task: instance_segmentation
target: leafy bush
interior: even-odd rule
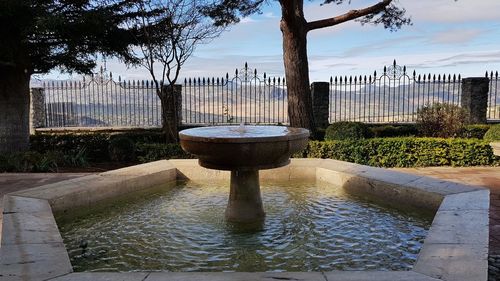
[[[142,163],[150,162],[159,160],[168,159],[191,159],[196,157],[182,150],[179,144],[150,143],[144,143],[142,144],[137,144],[137,152],[138,160]]]
[[[121,135],[117,135],[116,137],[112,137],[109,143],[108,150],[109,156],[112,161],[123,162],[127,162],[135,160],[135,151],[136,149],[135,144],[129,137]]]
[[[37,134],[30,137],[30,150],[42,153],[55,150],[59,151],[66,155],[73,155],[81,151],[86,151],[87,158],[91,161],[105,161],[109,160],[108,152],[109,138],[109,134],[97,133],[67,133],[63,134]]]
[[[494,126],[493,124],[485,134],[484,136],[484,140],[491,142],[498,141],[500,141],[500,124],[495,124]]]
[[[337,122],[330,125],[326,130],[325,136],[325,140],[347,140],[364,139],[370,137],[370,131],[367,125],[363,123],[359,122],[347,122],[341,121],[343,122]]]
[[[132,143],[159,143],[165,141],[165,135],[159,130],[138,130],[127,132],[84,132],[70,133],[66,132],[62,133],[58,132],[44,133],[38,133],[30,137],[30,150],[44,153],[42,152],[57,150],[69,155],[74,155],[80,151],[85,150],[89,161],[96,162],[103,162],[111,160],[110,155],[108,152],[112,139],[121,137],[130,139]]]
[[[472,138],[483,139],[484,136],[489,129],[491,125],[481,124],[475,124],[471,125],[466,125],[459,134],[461,138]]]
[[[49,151],[42,153],[34,151],[23,152],[5,153],[0,156],[0,172],[56,172],[60,166],[84,166],[86,165],[85,151],[70,155],[66,155],[60,151]]]
[[[403,125],[388,125],[374,126],[370,126],[370,130],[373,137],[377,138],[386,137],[403,137],[414,136],[418,135],[418,131],[416,125],[412,124],[407,124]]]
[[[327,158],[352,162],[360,164],[381,167],[412,167],[435,166],[460,166],[493,165],[498,162],[500,158],[493,155],[492,148],[485,141],[473,139],[452,139],[430,138],[375,138],[371,139],[338,141],[311,141],[302,156],[313,158]]]
[[[432,105],[427,105],[417,111],[417,127],[421,136],[430,137],[439,137],[446,138],[459,136],[463,129],[464,128],[467,117],[466,111],[460,107],[456,105],[445,103],[436,103]]]

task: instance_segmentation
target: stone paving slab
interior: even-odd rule
[[[72,272],[72,267],[67,252],[63,243],[48,243],[46,244],[25,244],[5,245],[0,248],[0,279],[4,277],[12,279],[19,278],[19,280],[43,280],[55,277]]]
[[[455,194],[446,196],[440,206],[439,211],[469,210],[484,210],[488,211],[490,208],[490,204],[489,200],[484,200],[490,196],[490,190],[481,190],[477,191],[469,192],[461,194]]]
[[[425,243],[443,243],[466,244],[475,244],[488,245],[488,210],[462,210],[460,211],[438,211],[435,216],[431,227],[425,239]]]
[[[122,273],[102,272],[104,273],[98,272],[89,273],[87,272],[82,272],[80,273],[72,273],[59,277],[49,280],[58,281],[144,281],[149,274],[148,272],[132,272]]]
[[[52,212],[41,212],[37,213],[18,213],[4,214],[3,223],[4,234],[1,242],[2,248],[7,245],[18,244],[33,244],[56,243],[63,243],[63,240],[58,230],[58,228]]]
[[[279,273],[255,272],[250,273],[246,272],[233,272],[235,273],[222,272],[187,273],[159,272],[152,272],[144,281],[277,281],[281,280],[288,281],[327,281],[321,272],[283,272]]]
[[[325,275],[328,281],[435,281],[440,280],[425,275],[410,271],[402,272],[376,271],[335,271],[331,272],[326,272]]]
[[[487,280],[488,275],[488,262],[487,264],[488,253],[487,244],[482,248],[472,244],[438,244],[424,243],[423,247],[420,251],[417,262],[414,266],[413,270],[431,277],[448,281],[464,281]]]

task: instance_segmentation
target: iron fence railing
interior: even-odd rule
[[[285,79],[278,77],[267,77],[266,73],[259,77],[257,70],[249,69],[246,63],[244,68],[240,70],[236,69],[235,74],[232,78],[227,73],[225,78],[195,78],[185,79],[183,86],[182,95],[183,106],[182,111],[182,122],[186,124],[217,124],[232,123],[275,124],[279,123],[288,124],[287,101],[287,95]]]
[[[499,78],[498,71],[495,72],[491,71],[490,73],[486,72],[486,77],[490,79],[489,92],[488,100],[487,115],[487,119],[491,121],[500,121],[500,92],[499,83],[500,79]]]
[[[153,85],[150,81],[113,81],[112,76],[106,78],[101,75],[78,81],[52,81],[43,83],[45,98],[45,109],[46,127],[100,127],[128,126],[135,127],[156,127],[161,125],[161,106]]]
[[[435,75],[427,74],[408,73],[406,67],[400,67],[394,62],[393,66],[385,67],[381,75],[376,74],[365,76],[339,76],[330,78],[329,113],[329,122],[346,121],[358,121],[372,123],[396,122],[400,123],[415,122],[418,109],[427,104],[442,102],[460,105],[461,89],[461,75],[439,74]],[[70,126],[89,127],[101,126],[106,127],[161,127],[161,105],[152,81],[115,81],[111,74],[107,75],[102,73],[77,81],[49,81],[42,84],[45,92],[45,127],[66,127]],[[254,124],[288,124],[286,80],[279,77],[269,77],[264,73],[260,75],[246,64],[244,68],[236,71],[232,77],[228,74],[220,78],[188,78],[183,81],[182,94],[181,123],[188,125],[239,123],[244,122]],[[487,114],[488,121],[500,121],[500,94],[498,72],[487,72],[486,76],[490,79]]]
[[[357,121],[371,123],[402,123],[415,122],[417,110],[425,105],[440,102],[444,102],[459,105],[461,90],[461,75],[422,75],[415,72],[408,74],[405,67],[401,67],[395,64],[384,68],[382,75],[377,76],[377,72],[370,76],[331,77],[330,82],[330,122],[345,121]]]
[[[460,74],[418,74],[414,71],[408,74],[406,67],[398,66],[394,60],[393,65],[384,68],[382,73],[379,77],[375,71],[373,75],[365,76],[338,76],[330,78],[329,122],[346,121],[355,121],[371,123],[410,123],[416,121],[418,110],[424,106],[436,103],[448,103],[460,105],[462,78]],[[498,84],[498,72],[485,73],[490,80],[488,99],[487,119],[491,121],[500,120],[500,98]]]

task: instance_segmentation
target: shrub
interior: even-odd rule
[[[86,151],[86,155],[90,161],[94,161],[96,162],[109,160],[108,150],[109,140],[109,134],[97,133],[83,133],[47,134],[37,134],[30,137],[30,150],[42,153],[55,150],[59,151],[66,155],[73,155],[81,151]]]
[[[132,143],[159,143],[165,141],[165,137],[161,130],[138,130],[127,132],[66,132],[62,133],[58,132],[42,133],[38,133],[30,137],[30,149],[41,153],[53,150],[57,150],[69,155],[75,155],[81,151],[86,151],[86,157],[89,161],[96,162],[103,162],[111,160],[109,150],[112,139],[121,137],[130,139]]]
[[[349,140],[362,139],[370,137],[370,132],[367,125],[363,123],[359,122],[337,122],[330,125],[326,130],[325,136],[325,140]]]
[[[116,137],[111,137],[108,148],[109,158],[113,161],[123,162],[127,162],[135,160],[135,151],[136,149],[135,144],[129,137],[121,135],[117,135]]]
[[[418,135],[418,131],[416,125],[412,124],[407,124],[403,125],[389,125],[375,126],[371,126],[370,129],[372,136],[376,138],[389,137],[403,137],[414,136]]]
[[[38,152],[34,151],[29,151],[25,152],[21,152],[5,153],[0,156],[0,172],[57,172],[59,166],[68,165],[66,155],[59,151],[50,151],[43,153]]]
[[[491,142],[500,141],[500,124],[495,124],[494,126],[493,124],[485,134],[484,136],[484,140]]]
[[[441,138],[457,137],[463,129],[467,118],[466,112],[460,107],[456,105],[445,103],[436,103],[432,105],[427,105],[417,111],[417,127],[421,136],[430,137],[443,137]]]
[[[191,159],[195,157],[182,150],[179,144],[150,143],[144,143],[142,144],[137,144],[137,152],[138,160],[142,163],[150,162],[159,160],[168,159]]]
[[[306,149],[303,153],[304,156],[312,158],[329,158],[339,160],[380,167],[412,167],[435,166],[460,166],[493,165],[498,162],[500,158],[493,155],[492,148],[485,141],[473,139],[452,139],[430,138],[373,138],[373,139],[338,141],[311,141]]]
[[[491,125],[481,124],[475,124],[471,125],[466,125],[462,130],[460,133],[460,137],[463,138],[472,138],[483,139],[484,136],[489,129]]]

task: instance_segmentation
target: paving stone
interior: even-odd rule
[[[475,244],[488,245],[488,223],[489,219],[487,210],[454,210],[452,211],[438,211],[435,216],[431,227],[425,240],[425,243],[445,243],[468,244]]]
[[[449,195],[446,196],[440,206],[439,211],[460,210],[489,210],[489,190],[477,190],[479,191],[468,192],[459,194]]]
[[[389,271],[333,271],[331,272],[325,272],[325,275],[328,281],[436,281],[439,280],[422,274],[410,271],[391,272]]]
[[[236,272],[232,273],[212,272],[194,273],[152,272],[144,281],[275,281],[280,280],[289,281],[325,281],[325,277],[321,273],[315,272],[289,272],[273,273],[271,272],[259,273]]]
[[[410,186],[446,196],[447,195],[460,193],[465,192],[469,192],[477,190],[482,190],[483,188],[475,186],[471,186],[455,182],[444,180],[437,179],[429,177],[422,177],[418,179],[407,184]]]
[[[112,272],[114,273],[108,272],[83,272],[81,273],[73,273],[52,279],[50,280],[57,281],[142,281],[148,276],[149,272],[134,272],[118,273]]]
[[[4,214],[3,219],[3,224],[2,247],[6,245],[19,244],[48,243],[62,243],[63,241],[54,218],[52,212],[39,212],[37,213],[14,213]]]
[[[47,200],[33,198],[14,196],[6,195],[3,200],[4,204],[3,205],[3,213],[24,213],[45,212],[51,212],[51,208]]]
[[[67,253],[63,243],[52,243],[48,244],[29,244],[3,245],[0,249],[0,275],[11,278],[20,278],[23,280],[43,280],[63,275],[72,272],[72,267]]]
[[[449,281],[463,281],[468,280],[479,281],[483,281],[487,280],[488,262],[488,250],[487,245],[463,244],[437,244],[425,243],[414,266],[414,271],[436,278]]]

